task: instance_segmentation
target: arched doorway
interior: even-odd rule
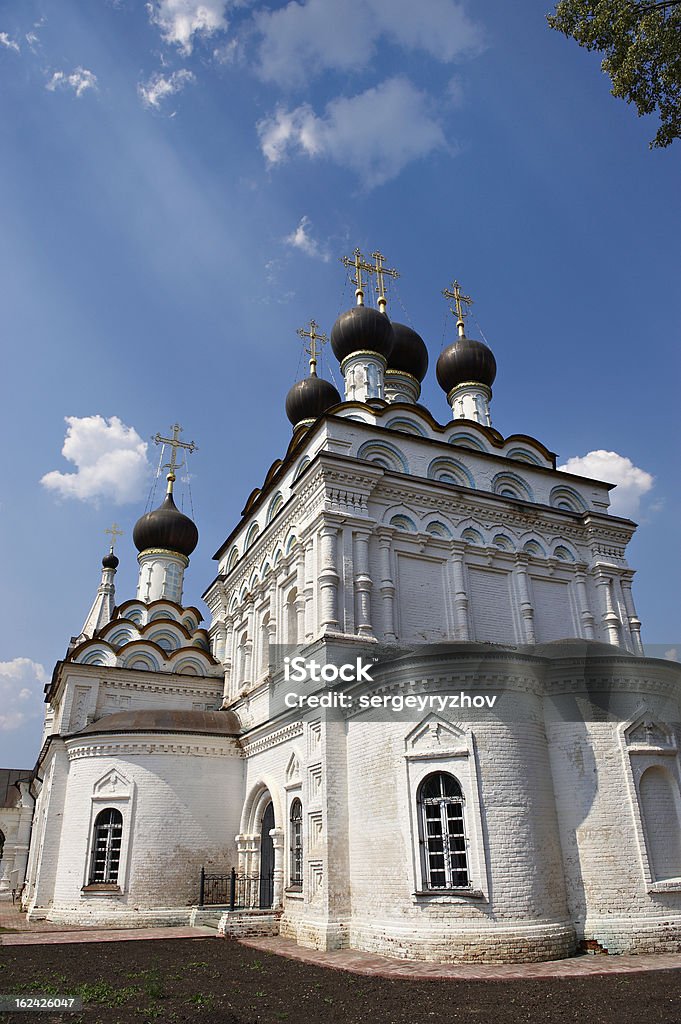
[[[273,802],[270,800],[264,810],[262,819],[260,839],[260,862],[259,905],[261,909],[270,909],[273,904],[274,852],[274,846],[273,839],[269,832],[275,828],[275,820]]]

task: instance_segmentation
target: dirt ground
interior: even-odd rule
[[[672,970],[580,978],[500,981],[437,980],[415,982],[362,976],[314,966],[251,949],[233,940],[205,939],[10,946],[0,947],[0,994],[59,994],[83,997],[84,1009],[79,1013],[26,1012],[1,1014],[0,1021],[21,1024],[61,1021],[88,1024],[180,1024],[203,1021],[213,1024],[388,1024],[520,1024],[524,1022],[555,1024],[578,1021],[584,1024],[681,1024],[681,971]]]

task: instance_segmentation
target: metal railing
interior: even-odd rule
[[[228,874],[207,874],[203,866],[200,873],[199,894],[199,906],[226,906],[230,911],[237,910],[268,909],[272,907],[274,891],[273,880],[273,871],[264,876],[256,876],[238,875],[234,867]]]

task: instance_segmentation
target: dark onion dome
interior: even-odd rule
[[[142,516],[137,522],[133,531],[133,541],[139,552],[154,548],[167,550],[179,553],[188,557],[196,548],[198,541],[198,530],[193,521],[177,509],[171,493],[167,493],[163,502],[157,509]]]
[[[470,339],[464,336],[459,338],[442,351],[437,361],[436,372],[439,385],[448,394],[458,385],[468,382],[480,383],[490,388],[496,377],[496,363],[494,355],[487,345],[479,341]]]
[[[85,727],[79,734],[97,734],[127,732],[193,733],[197,734],[234,736],[240,732],[240,722],[235,713],[230,711],[212,711],[139,709],[106,715]]]
[[[303,380],[295,383],[290,389],[287,395],[285,407],[287,417],[294,426],[305,420],[315,420],[331,407],[341,402],[341,398],[336,388],[329,381],[312,374]]]
[[[429,360],[427,347],[421,336],[410,327],[393,321],[394,343],[388,361],[387,369],[407,373],[414,377],[421,383],[424,379],[428,368]]]
[[[333,352],[340,363],[355,352],[366,351],[373,352],[388,358],[393,347],[394,335],[392,324],[386,315],[371,307],[358,305],[340,315],[332,328],[330,341]]]
[[[112,550],[102,559],[102,565],[104,569],[111,569],[115,570],[119,564],[119,560]]]

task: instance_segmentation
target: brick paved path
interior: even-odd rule
[[[395,959],[348,949],[326,952],[305,949],[296,945],[292,940],[277,937],[242,939],[242,943],[253,948],[274,953],[307,963],[360,974],[399,979],[424,980],[456,979],[461,980],[506,980],[539,978],[574,978],[597,975],[681,969],[681,954],[633,955],[586,955],[564,960],[527,964],[439,964]]]
[[[106,929],[83,926],[68,926],[46,921],[29,922],[16,904],[12,905],[11,901],[4,900],[0,902],[0,928],[12,929],[8,932],[0,932],[0,945],[25,945],[138,940],[145,939],[190,938],[203,938],[216,935],[215,929],[201,927],[166,927],[152,928]]]
[[[291,940],[278,937],[240,939],[245,946],[283,956],[302,962],[363,975],[416,980],[456,979],[461,980],[501,980],[555,978],[574,978],[600,975],[681,969],[681,954],[667,954],[632,956],[587,955],[564,960],[527,964],[449,964],[445,965],[397,959],[348,949],[324,952],[299,947]],[[161,939],[218,937],[215,930],[207,927],[176,927],[106,929],[78,926],[69,927],[44,921],[28,922],[25,915],[9,901],[3,900],[0,904],[0,928],[14,929],[12,932],[0,932],[0,945],[21,945],[108,942]]]

